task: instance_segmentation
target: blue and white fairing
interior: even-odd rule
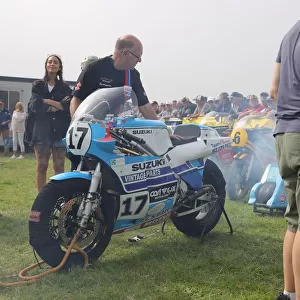
[[[202,188],[202,180],[205,161],[212,153],[213,149],[201,139],[190,143],[174,147],[171,141],[166,124],[160,121],[137,119],[130,116],[121,118],[117,116],[122,112],[125,102],[124,91],[122,87],[118,88],[102,89],[97,91],[85,99],[76,111],[66,137],[67,150],[75,155],[96,157],[110,168],[112,174],[118,179],[121,190],[119,190],[119,210],[114,230],[115,233],[148,226],[162,221],[169,216],[178,197],[179,190],[189,189],[197,191]],[[109,127],[125,128],[127,132],[142,138],[158,154],[155,156],[127,156],[116,148],[116,140],[109,135]],[[82,178],[87,180],[87,174],[82,171]],[[132,99],[134,104],[136,96],[132,92]],[[71,176],[75,172],[65,173]],[[111,115],[108,121],[107,115]]]

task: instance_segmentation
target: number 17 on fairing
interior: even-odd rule
[[[66,143],[69,150],[69,151],[75,155],[84,155],[87,151],[89,148],[91,141],[91,131],[90,127],[87,123],[83,123],[79,122],[69,127],[66,137]]]

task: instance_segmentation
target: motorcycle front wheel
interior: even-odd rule
[[[90,181],[83,179],[69,179],[61,181],[52,181],[48,183],[38,195],[34,202],[29,218],[29,227],[30,243],[40,257],[51,267],[55,267],[61,263],[66,251],[66,246],[70,243],[79,227],[77,220],[77,212],[81,202],[87,193],[90,185]],[[108,245],[111,238],[115,221],[116,211],[116,201],[103,191],[100,205],[91,216],[86,229],[82,231],[76,244],[84,250],[89,255],[89,263],[97,260],[102,254]],[[62,269],[69,269],[73,266],[83,266],[84,262],[84,257],[79,252],[72,252]]]

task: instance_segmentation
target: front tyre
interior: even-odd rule
[[[203,177],[203,185],[212,186],[213,192],[205,197],[212,197],[210,203],[209,198],[204,199],[208,206],[202,210],[183,216],[173,216],[172,220],[177,229],[188,236],[195,237],[199,237],[208,233],[216,226],[219,221],[222,213],[222,208],[225,202],[226,193],[225,189],[226,183],[222,174],[222,173],[216,164],[210,160],[207,160],[205,165]],[[179,213],[184,212],[190,209],[183,205],[177,212]],[[212,199],[216,194],[218,197],[218,201],[212,200]],[[201,196],[199,200],[201,206]],[[196,220],[196,215],[198,217]]]
[[[29,219],[29,224],[30,244],[45,262],[52,267],[59,265],[63,258],[66,251],[64,247],[70,243],[78,228],[76,220],[77,213],[80,203],[88,191],[90,184],[90,180],[80,179],[69,179],[62,181],[52,181],[48,183],[38,195],[33,205]],[[77,244],[80,247],[88,254],[90,263],[97,260],[102,254],[108,245],[112,235],[116,212],[116,202],[107,193],[102,193],[102,197],[100,206],[93,214],[90,218],[87,227],[80,235]],[[74,266],[83,266],[84,262],[84,258],[81,253],[72,252],[62,269],[68,269]]]
[[[228,179],[228,185],[227,190],[229,199],[232,200],[244,200],[247,196],[250,190],[251,184],[250,186],[249,180],[246,180],[247,175],[249,167],[249,162],[246,160],[234,160],[230,168],[229,173],[230,175]]]

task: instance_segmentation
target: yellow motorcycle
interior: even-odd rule
[[[232,148],[235,154],[234,159],[229,170],[230,177],[228,175],[227,189],[228,195],[231,200],[243,200],[248,194],[254,184],[260,180],[267,165],[276,162],[276,156],[274,146],[273,129],[275,125],[275,121],[273,117],[259,116],[246,116],[235,123],[234,127],[231,133],[232,143]]]
[[[229,115],[225,113],[220,113],[213,111],[204,116],[195,118],[191,118],[187,117],[182,119],[182,124],[195,124],[207,126],[216,129],[221,136],[227,136],[228,134],[228,129],[232,129],[234,125],[235,121],[233,119],[229,118]]]
[[[230,137],[231,130],[229,129],[233,127],[234,121],[230,119],[226,113],[219,113],[214,111],[209,113],[202,117],[194,118],[183,118],[183,124],[197,124],[201,128],[209,127],[216,130],[220,136],[225,137]],[[230,145],[225,148],[214,154],[211,158],[223,172],[225,179],[227,182],[228,171],[233,161],[234,153]]]
[[[183,118],[182,119],[182,124],[196,124],[196,125],[200,124],[201,121],[203,117],[197,117],[193,118],[189,117],[185,117]]]

